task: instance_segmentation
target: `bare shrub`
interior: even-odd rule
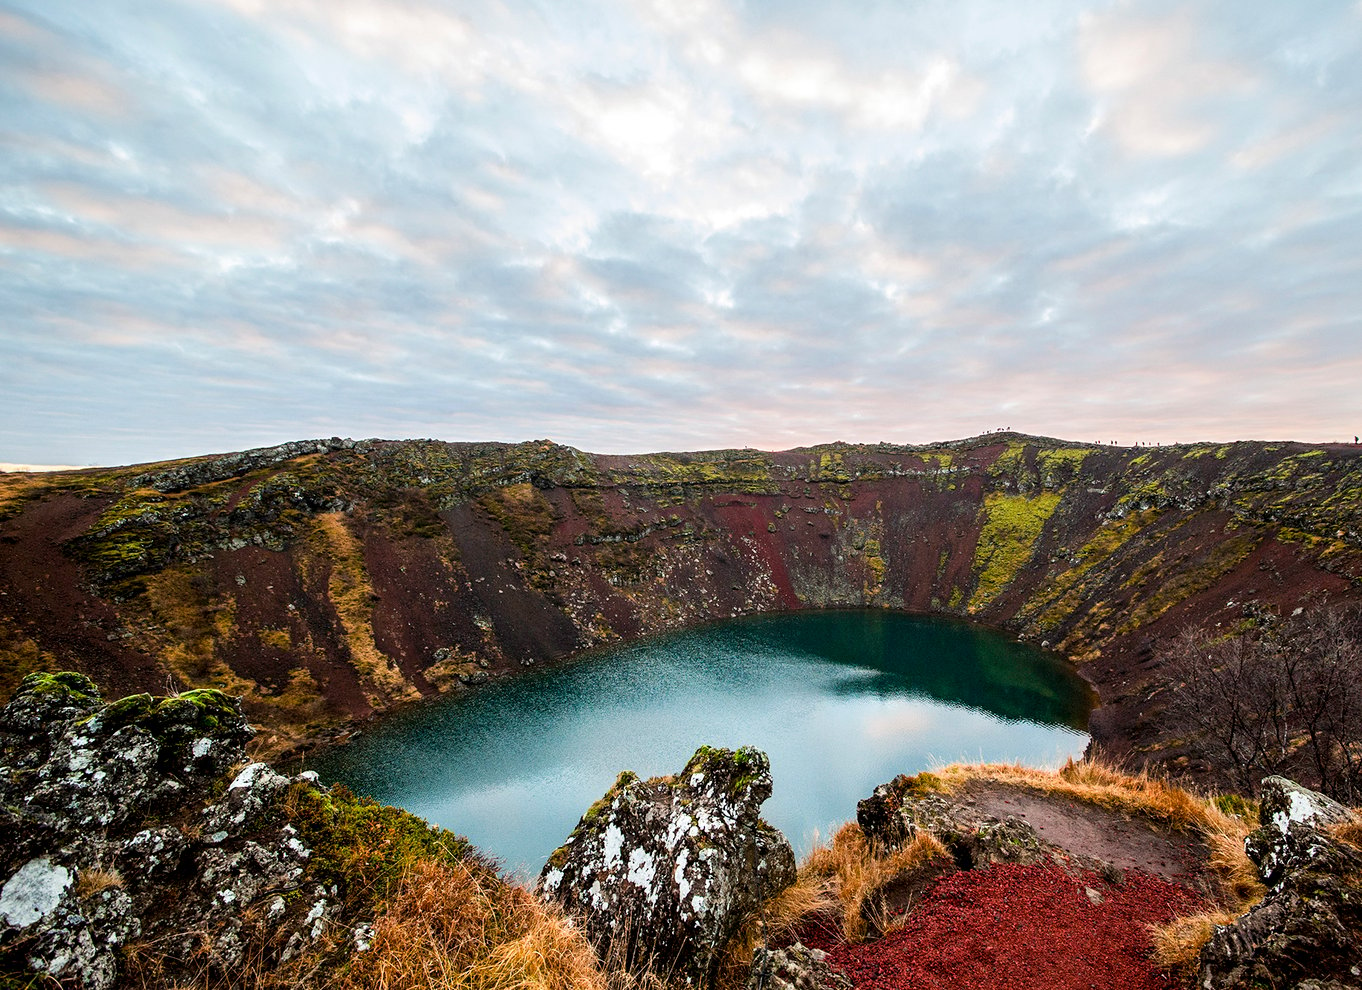
[[[1362,619],[1356,609],[1318,608],[1253,633],[1223,636],[1199,629],[1186,629],[1161,654],[1174,685],[1164,715],[1179,733],[1190,731],[1213,761],[1246,793],[1255,793],[1263,776],[1280,773],[1300,778],[1346,804],[1362,801]]]

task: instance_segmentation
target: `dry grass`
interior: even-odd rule
[[[750,918],[727,945],[718,981],[719,987],[737,987],[745,985],[754,950],[760,944],[782,944],[792,940],[802,923],[812,918],[835,910],[839,904],[830,878],[810,875],[804,870],[795,883],[764,902],[760,913]]]
[[[443,864],[424,859],[412,866],[389,907],[376,921],[371,949],[354,957],[352,965],[326,986],[339,990],[513,990],[518,987],[539,990],[607,990],[592,947],[562,914],[542,904],[526,891],[459,863]]]
[[[1330,827],[1329,832],[1336,839],[1362,852],[1362,809],[1353,809],[1355,817],[1354,821],[1342,823]]]
[[[1220,883],[1222,898],[1228,906],[1236,908],[1242,913],[1261,900],[1266,892],[1255,866],[1247,857],[1244,846],[1246,829],[1242,832],[1231,830],[1202,836],[1209,850],[1208,865]]]
[[[1100,760],[1069,761],[1057,772],[1011,765],[951,765],[930,774],[932,787],[954,794],[973,781],[1014,786],[1127,814],[1139,815],[1199,838],[1207,848],[1207,866],[1218,882],[1221,903],[1215,910],[1179,918],[1151,930],[1156,964],[1187,973],[1216,926],[1230,923],[1261,900],[1265,892],[1256,869],[1244,852],[1244,840],[1256,824],[1252,819],[1255,809],[1243,801],[1229,802],[1196,795],[1161,778],[1142,772],[1132,772]],[[848,912],[848,937],[860,920],[860,912]],[[1244,814],[1230,814],[1223,807],[1241,806]],[[1357,826],[1357,837],[1362,840],[1362,826]],[[818,854],[832,860],[831,851]]]
[[[843,932],[848,941],[860,941],[866,936],[868,927],[862,910],[868,896],[894,878],[926,866],[934,860],[948,855],[943,845],[927,832],[921,832],[901,851],[886,853],[873,847],[857,824],[848,822],[833,837],[830,843],[813,849],[801,870],[805,878],[828,880],[841,909]]]
[[[376,645],[372,622],[373,589],[365,566],[362,542],[346,526],[343,513],[323,513],[315,517],[312,536],[313,551],[317,556],[314,567],[323,562],[328,568],[328,596],[342,627],[355,669],[368,699],[378,707],[419,698],[419,693],[390,658],[383,654]]]
[[[77,896],[82,899],[91,898],[105,891],[113,889],[121,889],[124,885],[124,879],[121,873],[116,869],[94,868],[87,868],[79,871],[76,889]]]
[[[1176,918],[1161,926],[1151,926],[1149,931],[1153,947],[1151,959],[1159,967],[1189,975],[1195,968],[1202,949],[1212,936],[1216,927],[1226,925],[1235,921],[1240,916],[1234,912],[1219,910]]]

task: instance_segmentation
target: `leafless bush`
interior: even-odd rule
[[[1162,653],[1174,685],[1165,714],[1175,732],[1195,736],[1240,788],[1252,793],[1263,776],[1279,772],[1303,778],[1344,803],[1362,802],[1362,614],[1355,608],[1319,607],[1253,633],[1217,637],[1211,630],[1187,629]]]

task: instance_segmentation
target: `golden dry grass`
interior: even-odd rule
[[[371,949],[355,956],[347,969],[327,985],[335,990],[572,990],[605,990],[606,983],[589,942],[561,913],[542,904],[528,892],[461,863],[443,864],[421,859],[410,869],[388,909],[376,919]]]
[[[945,848],[936,838],[922,831],[902,850],[886,853],[874,848],[856,823],[846,823],[833,837],[830,843],[814,848],[800,871],[805,878],[820,878],[828,881],[841,909],[843,934],[852,943],[864,939],[868,929],[862,910],[867,896],[894,878],[925,866],[933,860],[947,855]]]
[[[372,623],[373,589],[365,566],[362,542],[347,528],[343,513],[322,513],[315,517],[312,535],[315,553],[329,567],[328,595],[344,632],[354,666],[366,695],[378,707],[419,698],[419,692],[404,676],[396,664],[377,648]]]
[[[1195,969],[1201,950],[1210,939],[1216,927],[1232,923],[1240,916],[1233,911],[1218,910],[1176,918],[1161,926],[1151,926],[1149,932],[1153,947],[1151,959],[1158,967],[1187,974]]]
[[[115,869],[93,868],[79,870],[76,888],[77,896],[82,899],[90,898],[110,889],[121,889],[124,885],[124,879],[121,873]]]
[[[727,945],[718,983],[722,987],[735,987],[745,985],[755,948],[762,944],[781,944],[791,941],[802,923],[809,919],[837,909],[838,901],[830,878],[812,875],[804,869],[794,884],[764,902],[760,913],[749,918]]]
[[[1208,864],[1220,884],[1225,906],[1245,910],[1260,899],[1264,892],[1253,866],[1244,853],[1243,840],[1255,825],[1245,818],[1224,812],[1212,798],[1199,796],[1147,772],[1131,772],[1099,760],[1069,761],[1056,772],[1011,765],[951,765],[934,773],[950,791],[958,790],[971,780],[982,780],[1017,786],[1078,801],[1119,812],[1140,815],[1200,838],[1208,848]]]
[[[1362,851],[1362,809],[1353,809],[1356,820],[1336,825],[1330,827],[1329,832],[1338,840]]]

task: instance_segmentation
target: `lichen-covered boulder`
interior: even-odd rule
[[[1265,899],[1235,923],[1218,928],[1200,955],[1198,985],[1205,990],[1243,990],[1265,986],[1289,990],[1331,986],[1362,987],[1362,851],[1330,834],[1329,827],[1352,820],[1352,813],[1335,801],[1283,778],[1270,776],[1263,783],[1259,828],[1246,839],[1246,849],[1268,889]]]
[[[762,901],[794,882],[797,868],[791,846],[782,834],[759,818],[760,805],[770,796],[772,785],[767,757],[753,748],[730,750],[701,747],[678,775],[642,780],[627,771],[584,816],[565,844],[553,853],[538,880],[542,897],[557,901],[577,917],[594,943],[633,964],[644,963],[694,985],[709,981],[725,945]]]
[[[905,799],[920,795],[914,790],[915,778],[901,774],[890,781],[876,787],[870,796],[857,803],[857,822],[867,839],[881,848],[890,851],[899,849],[911,841],[916,832],[915,823],[910,815],[904,813]]]
[[[1272,887],[1289,867],[1302,865],[1301,860],[1311,856],[1317,830],[1326,826],[1350,821],[1353,816],[1347,808],[1330,798],[1280,776],[1269,776],[1262,781],[1259,817],[1260,827],[1246,839],[1246,852],[1258,867],[1265,884]]]
[[[259,764],[248,765],[227,784],[225,773],[241,761],[251,732],[237,699],[207,689],[165,698],[139,694],[105,705],[91,681],[76,673],[29,675],[0,716],[0,978],[18,968],[93,990],[117,985],[129,944],[156,945],[155,967],[171,983],[177,972],[216,967],[225,971],[241,964],[251,919],[263,919],[271,945],[314,936],[317,920],[334,912],[334,897],[305,874],[311,853],[279,810],[292,781]]]

